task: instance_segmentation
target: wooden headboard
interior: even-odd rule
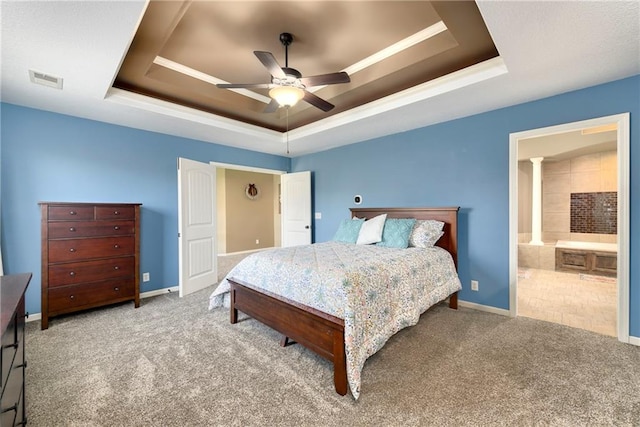
[[[423,220],[431,219],[432,220],[438,220],[444,222],[444,234],[435,245],[443,248],[452,254],[454,263],[457,268],[457,215],[460,207],[439,207],[437,208],[350,208],[353,217],[369,219],[381,214],[386,213],[388,218],[413,218]]]

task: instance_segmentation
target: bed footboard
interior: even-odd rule
[[[263,290],[257,291],[249,285],[234,279],[228,279],[230,286],[230,320],[232,324],[237,323],[239,310],[316,353],[334,364],[334,383],[336,392],[341,395],[345,395],[348,390],[346,367],[346,359],[344,341],[344,320],[327,314],[285,298]]]

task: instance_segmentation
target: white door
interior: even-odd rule
[[[178,158],[178,209],[179,231],[179,296],[182,297],[217,283],[216,218],[216,167],[206,163],[202,163],[187,159]]]
[[[302,245],[311,243],[311,173],[308,171],[295,173],[285,174],[281,175],[282,201],[282,247]]]

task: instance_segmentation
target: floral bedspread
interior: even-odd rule
[[[450,254],[440,247],[399,249],[330,241],[317,244],[267,250],[250,255],[230,271],[226,277],[242,281],[343,319],[345,326],[345,344],[348,382],[354,398],[358,398],[360,391],[361,373],[366,359],[379,350],[393,334],[408,326],[415,325],[424,311],[462,288]],[[209,309],[222,306],[229,307],[229,283],[225,278],[210,296]]]

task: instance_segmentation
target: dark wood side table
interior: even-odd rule
[[[31,278],[31,273],[0,276],[0,323],[1,327],[0,382],[1,391],[0,406],[0,425],[4,427],[26,425],[25,384],[25,370],[26,366],[24,341],[25,335],[25,292]]]

